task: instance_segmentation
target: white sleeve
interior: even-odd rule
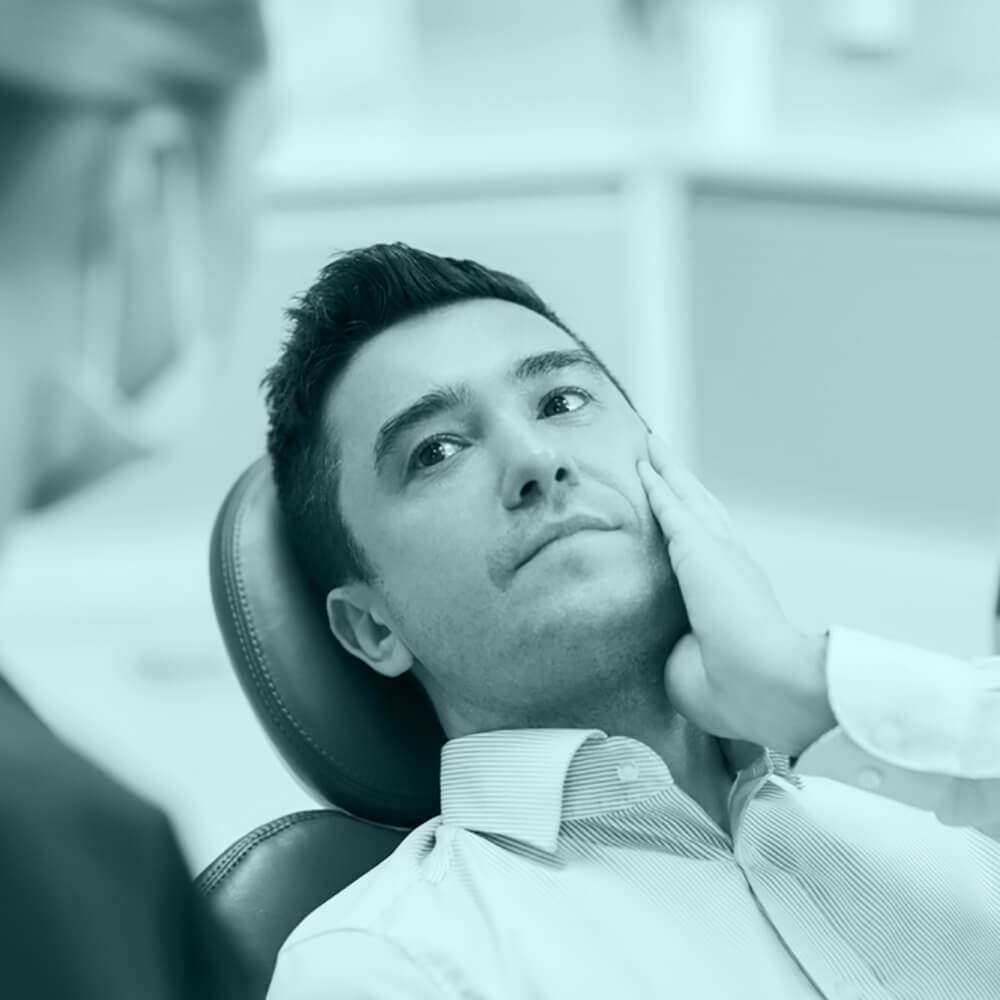
[[[826,663],[828,694],[837,725],[799,755],[795,771],[832,778],[934,813],[945,824],[975,827],[1000,840],[1000,657],[964,661],[840,627],[830,630]]]

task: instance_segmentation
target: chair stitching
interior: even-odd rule
[[[252,618],[244,580],[243,565],[238,544],[232,548],[232,571],[235,578],[235,590],[243,615],[235,615],[240,630],[240,644],[251,666],[251,675],[255,687],[261,695],[270,694],[270,699],[262,697],[268,712],[280,725],[283,720],[320,756],[345,772],[359,785],[370,788],[350,766],[337,759],[317,743],[298,723],[284,704],[270,675],[266,658],[263,653],[255,625]],[[243,519],[248,505],[242,502],[238,507],[234,535],[238,540],[241,536]],[[227,587],[227,597],[233,612],[237,610],[233,605],[232,594]],[[244,629],[253,649],[248,649],[243,635]],[[261,687],[261,680],[266,687],[266,693]],[[229,560],[225,559],[223,565],[228,567]],[[276,718],[273,708],[281,715]],[[257,489],[262,488],[262,484],[257,484]]]
[[[231,586],[227,588],[227,597],[239,628],[241,646],[251,668],[251,678],[270,715],[280,724],[287,723],[320,756],[331,759],[300,726],[284,704],[271,677],[252,617],[244,579],[242,561],[239,555],[239,542],[247,504],[241,503],[238,509],[233,531],[237,543],[233,548],[233,558],[225,560],[226,569],[231,571],[232,579]]]
[[[238,507],[232,534],[238,543],[232,546],[222,545],[222,559],[226,598],[236,624],[238,640],[249,665],[252,683],[260,696],[267,712],[280,726],[283,720],[318,755],[350,776],[356,784],[366,791],[371,791],[371,786],[360,779],[356,771],[336,758],[322,747],[300,726],[284,704],[270,675],[251,613],[244,580],[243,565],[238,542],[242,535],[242,526],[248,504],[241,502]],[[251,482],[250,489],[263,489],[263,479],[255,483]],[[399,791],[399,797],[415,800],[415,796]]]
[[[215,891],[256,847],[288,828],[312,820],[323,818],[330,815],[330,811],[301,811],[266,823],[247,834],[224,852],[197,881],[202,892],[207,895]]]

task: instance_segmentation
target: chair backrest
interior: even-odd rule
[[[290,814],[260,826],[235,842],[198,876],[195,886],[221,921],[250,972],[252,993],[247,1000],[265,997],[280,947],[294,928],[306,915],[387,857],[404,838],[406,831],[369,824],[336,810],[313,810]]]
[[[259,976],[263,998],[280,945],[293,928],[312,910],[388,856],[409,830],[439,813],[439,758],[444,736],[431,705],[414,678],[385,679],[346,652],[328,628],[324,597],[298,563],[284,527],[268,460],[262,458],[248,468],[228,493],[215,520],[210,549],[210,572],[214,609],[236,675],[256,714],[285,764],[326,809],[298,813],[267,823],[238,840],[201,874],[196,883]]]

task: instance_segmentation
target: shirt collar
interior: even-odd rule
[[[562,822],[636,805],[675,784],[668,768],[659,755],[641,741],[621,736],[610,737],[598,729],[516,729],[476,733],[447,741],[441,752],[441,816],[444,824],[515,839],[551,853],[556,850]],[[734,789],[773,774],[798,783],[791,773],[788,757],[763,747],[759,756],[739,774]]]
[[[604,735],[596,730],[519,729],[477,733],[450,740],[443,746],[441,758],[441,813],[443,823],[524,841],[550,852],[555,851],[561,819],[562,791],[569,766],[578,749],[591,737]]]

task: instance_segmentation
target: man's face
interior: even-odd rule
[[[380,577],[372,587],[358,586],[353,591],[376,617],[364,658],[384,673],[398,673],[407,654],[439,711],[455,721],[451,728],[543,724],[581,714],[632,687],[639,672],[662,690],[662,662],[687,622],[662,537],[635,469],[637,460],[647,456],[647,428],[611,382],[599,370],[580,361],[578,345],[563,331],[531,310],[498,300],[476,300],[403,322],[374,338],[352,362],[331,398],[327,415],[341,444],[340,502],[343,515]],[[547,529],[580,517],[587,526],[536,550]],[[428,394],[421,417],[401,421],[398,416]]]

